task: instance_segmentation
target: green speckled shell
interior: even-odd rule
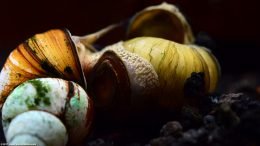
[[[92,113],[91,105],[92,103],[88,97],[85,91],[76,83],[55,78],[40,78],[36,79],[30,80],[18,86],[8,97],[3,107],[2,112],[2,120],[5,135],[9,127],[9,125],[13,118],[22,113],[31,110],[37,110],[46,111],[60,118],[64,122],[69,134],[69,142],[73,144],[81,142],[83,138],[87,135],[92,118]]]

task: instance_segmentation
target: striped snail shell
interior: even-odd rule
[[[184,104],[186,101],[191,99],[190,96],[202,96],[206,94],[214,92],[217,86],[218,81],[220,77],[220,68],[219,64],[217,60],[211,52],[206,48],[193,45],[187,45],[179,44],[174,42],[159,38],[147,37],[140,37],[127,41],[123,44],[126,50],[135,53],[139,55],[143,58],[150,62],[158,75],[160,86],[158,90],[159,99],[159,103],[164,107],[175,107]],[[189,79],[191,83],[193,78],[198,84],[194,86],[189,84]],[[188,90],[192,90],[196,89],[198,93],[192,93],[193,95],[190,94]]]
[[[33,135],[37,138],[38,134],[30,133],[38,131],[42,137],[45,139],[50,136],[48,133],[55,133],[56,128],[62,128],[55,118],[47,119],[51,122],[49,126],[52,127],[57,127],[55,128],[46,128],[46,118],[40,117],[36,118],[36,123],[34,123],[34,120],[30,121],[31,114],[25,114],[32,110],[37,114],[37,112],[46,112],[51,114],[58,118],[62,121],[66,128],[67,133],[63,133],[62,136],[69,134],[68,135],[68,139],[69,145],[76,145],[80,144],[89,132],[90,128],[92,122],[93,110],[92,102],[84,90],[81,86],[71,81],[66,81],[61,79],[55,78],[39,78],[37,79],[29,80],[16,87],[13,91],[8,97],[5,102],[2,109],[2,121],[4,132],[8,142],[15,140],[11,137],[15,137],[16,131],[12,129],[21,129],[22,124],[26,122],[20,118],[23,122],[20,124],[14,124],[13,122],[17,123],[16,119],[22,113],[24,119],[29,120],[26,127],[28,131],[21,130],[25,133]],[[50,138],[49,141],[41,141],[47,145],[54,139]],[[55,139],[55,141],[59,141],[66,140],[63,138],[61,139]],[[66,144],[66,141],[59,143]],[[38,122],[42,119],[41,123]],[[21,137],[20,140],[24,140]],[[33,129],[32,131],[29,129]],[[58,129],[64,131],[62,129]],[[59,125],[52,125],[57,124]]]
[[[116,106],[120,105],[124,108],[128,106],[137,106],[140,108],[145,108],[150,102],[163,108],[172,109],[180,107],[186,103],[193,101],[194,97],[202,96],[208,93],[214,92],[220,76],[220,68],[218,62],[212,53],[203,47],[179,44],[165,39],[150,37],[139,37],[123,42],[118,43],[107,47],[100,53],[100,57],[94,67],[92,71],[88,74],[87,79],[89,87],[88,92],[93,98],[95,105],[110,106]],[[194,79],[198,84],[193,85]]]
[[[127,38],[129,39],[137,37],[147,36],[156,37],[162,38],[170,40],[183,44],[188,44],[193,43],[195,39],[194,38],[191,28],[189,24],[184,16],[175,5],[164,2],[162,3],[154,6],[150,6],[135,14],[131,19],[129,23],[129,25],[127,29]]]
[[[61,78],[74,81],[86,88],[86,83],[81,64],[84,64],[89,55],[96,51],[92,45],[101,37],[113,29],[118,26],[118,24],[114,24],[100,30],[94,33],[83,36],[71,36],[70,32],[66,29],[54,29],[43,33],[37,34],[27,40],[19,45],[11,52],[6,61],[1,71],[0,76],[0,106],[1,108],[6,98],[13,89],[15,87],[27,80],[42,77],[54,77]]]
[[[135,14],[130,20],[124,32],[127,40],[137,37],[148,36],[157,37],[167,39],[176,42],[184,44],[192,44],[195,39],[192,32],[191,28],[189,24],[184,16],[175,5],[164,2],[154,6],[150,6]],[[125,27],[121,25],[125,23],[117,23],[119,24],[114,24],[107,27],[93,34],[80,37],[76,36],[73,36],[73,40],[75,40],[76,44],[79,54],[80,61],[82,65],[85,76],[90,72],[102,53],[98,52],[92,45],[93,44],[106,34],[113,31],[118,27]]]
[[[9,143],[10,142],[15,142],[13,140],[14,133],[8,132],[9,126],[16,117],[21,114],[32,110],[43,111],[50,113],[61,120],[65,125],[68,135],[68,141],[69,145],[79,145],[89,132],[92,121],[92,116],[93,108],[92,103],[85,92],[86,86],[86,82],[81,65],[81,59],[85,58],[89,52],[95,52],[95,50],[91,51],[91,46],[97,39],[111,30],[115,26],[110,26],[95,33],[81,37],[77,36],[71,36],[68,30],[54,29],[43,33],[37,34],[23,42],[10,53],[0,73],[0,106],[2,109],[2,116],[4,132]],[[43,139],[43,145],[62,145],[67,143],[63,133],[60,144],[54,143],[51,144]],[[22,142],[28,142],[28,136],[18,138]],[[43,128],[47,125],[42,124],[44,127],[38,127],[45,130],[45,133],[50,133],[46,130],[53,130]],[[27,117],[31,114],[25,114],[21,117]],[[40,115],[39,119],[46,119],[44,114],[42,118]],[[32,125],[38,125],[36,118],[36,123],[32,123]],[[19,128],[18,124],[17,126],[11,129]],[[29,139],[34,140],[30,135]],[[59,123],[55,122],[60,128]],[[56,119],[46,115],[52,119]],[[47,77],[54,77],[52,78],[45,78]],[[61,79],[63,79],[69,80],[67,81]],[[6,103],[5,101],[8,96]]]
[[[5,100],[5,99],[14,88],[25,81],[31,79],[42,77],[56,77],[74,81],[78,83],[85,88],[86,84],[85,81],[77,53],[76,47],[72,41],[70,34],[67,30],[54,29],[41,34],[37,34],[22,43],[10,53],[1,71],[0,76],[0,106],[1,108]]]
[[[166,2],[154,6],[150,6],[137,13],[131,18],[129,23],[124,31],[127,40],[137,37],[148,36],[157,37],[166,39],[183,44],[192,44],[195,39],[192,32],[191,28],[185,17],[179,10],[175,5]],[[113,31],[119,27],[123,27],[124,23],[117,23],[104,28],[97,32],[92,34],[80,37],[78,36],[73,36],[73,39],[76,44],[79,54],[80,61],[82,65],[85,76],[90,72],[102,53],[98,52],[93,46],[93,44],[108,33]]]

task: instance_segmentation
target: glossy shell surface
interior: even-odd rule
[[[43,77],[56,77],[74,81],[78,83],[82,86],[85,86],[85,81],[77,53],[77,51],[73,43],[67,30],[54,29],[41,34],[37,34],[30,38],[13,50],[7,59],[1,72],[0,77],[0,107],[3,104],[5,99],[14,88],[25,81],[31,79]]]

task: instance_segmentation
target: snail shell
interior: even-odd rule
[[[87,79],[89,87],[88,92],[94,100],[95,105],[99,105],[104,108],[104,105],[108,106],[109,105],[126,107],[128,106],[133,107],[144,108],[151,103],[152,107],[158,105],[163,108],[172,109],[180,107],[189,102],[197,102],[195,97],[200,97],[208,93],[214,92],[220,75],[220,68],[218,62],[212,53],[208,50],[202,47],[180,44],[160,38],[148,37],[141,37],[122,42],[106,47],[103,51],[98,54],[102,56],[97,61],[92,71],[88,74]]]
[[[189,44],[194,42],[194,37],[191,29],[189,24],[182,13],[181,13],[177,7],[172,4],[169,4],[165,2],[164,2],[159,5],[152,6],[148,7],[134,15],[131,19],[128,28],[127,33],[127,37],[128,39],[137,37],[148,36],[157,37],[166,39],[174,41],[180,43],[185,44]]]
[[[76,47],[72,41],[70,34],[67,30],[54,29],[41,34],[37,34],[30,38],[13,50],[7,59],[2,70],[0,74],[0,106],[1,108],[6,98],[13,89],[13,88],[27,80],[42,77],[56,77],[74,81],[85,87],[85,81],[77,53]]]
[[[93,68],[87,76],[88,88],[88,92],[91,97],[93,97],[94,102],[97,112],[102,111],[99,113],[119,113],[112,115],[107,114],[103,115],[112,119],[120,119],[122,115],[121,113],[124,113],[124,116],[129,116],[129,112],[133,110],[140,110],[145,108],[144,103],[150,106],[150,102],[154,101],[152,94],[159,84],[158,76],[150,63],[136,54],[130,52],[124,49],[121,41],[115,45],[109,46],[102,51],[95,55],[99,56]]]
[[[187,81],[197,75],[192,74],[194,73],[199,73],[198,77],[201,83],[197,83],[203,87],[195,87],[200,88],[198,92],[203,95],[214,92],[218,82],[220,75],[220,67],[218,61],[210,51],[202,47],[189,45],[184,45],[180,44],[160,38],[146,37],[140,37],[124,42],[124,48],[129,51],[135,53],[139,55],[151,63],[153,67],[158,75],[160,86],[159,90],[158,90],[160,98],[159,97],[160,104],[164,107],[175,107],[184,103],[188,100],[186,91],[185,87],[190,86]],[[190,96],[202,96],[200,95],[187,95]]]
[[[8,130],[6,134],[6,139],[9,145],[15,145],[19,144],[24,145],[37,144],[37,146],[65,146],[67,142],[68,137],[67,136],[67,132],[65,127],[59,119],[51,114],[41,111],[30,111],[22,113],[14,118],[10,124],[10,128]]]
[[[93,112],[92,103],[85,91],[77,84],[73,82],[60,79],[56,78],[39,78],[37,79],[29,80],[16,87],[13,91],[8,97],[2,108],[2,122],[4,130],[5,135],[7,135],[11,125],[12,120],[18,115],[24,112],[31,110],[36,110],[45,111],[54,115],[63,121],[67,129],[69,136],[69,144],[75,145],[81,143],[88,133],[91,125],[92,121]],[[20,125],[13,125],[17,127],[20,127]],[[47,129],[51,131],[53,129]]]

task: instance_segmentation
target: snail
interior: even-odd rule
[[[132,38],[146,36],[157,37],[166,39],[170,40],[183,44],[190,44],[194,42],[194,37],[191,28],[189,24],[184,16],[175,5],[167,3],[168,2],[164,2],[162,3],[154,6],[150,6],[135,14],[130,20],[129,24],[127,28],[127,39],[131,39]]]
[[[117,109],[125,109],[126,107],[141,108],[145,108],[150,105],[152,107],[157,105],[162,108],[171,109],[178,108],[187,103],[197,102],[195,97],[199,97],[215,91],[220,75],[220,67],[217,60],[211,52],[203,47],[179,44],[168,40],[152,37],[139,37],[126,41],[117,43],[109,46],[96,54],[100,55],[92,69],[87,76],[88,87],[88,92],[93,99],[95,104],[96,105],[106,109],[113,109],[117,112],[121,112]]]
[[[85,80],[82,71],[78,56],[74,45],[71,39],[70,34],[67,30],[54,29],[41,34],[37,34],[27,40],[11,52],[5,63],[0,75],[0,106],[1,108],[5,100],[5,99],[14,88],[15,87],[27,80],[42,77],[57,77],[66,79],[74,81],[78,83],[82,86],[85,86]]]
[[[92,102],[82,87],[74,82],[56,78],[37,78],[25,82],[16,87],[8,97],[5,102],[2,109],[2,123],[7,142],[19,144],[26,142],[36,142],[47,146],[66,145],[68,140],[68,145],[76,145],[80,144],[89,132],[92,121],[93,111]]]
[[[92,119],[92,103],[86,94],[84,90],[86,90],[86,81],[84,76],[76,46],[81,43],[74,41],[82,37],[73,38],[67,29],[54,29],[43,33],[35,35],[22,43],[10,53],[0,74],[0,106],[2,108],[2,116],[5,134],[8,138],[7,130],[11,121],[10,120],[20,113],[36,109],[46,111],[55,115],[65,122],[65,125],[69,134],[68,140],[69,144],[75,145],[80,143],[89,131]],[[80,98],[80,109],[74,108],[70,104],[77,104],[76,98]],[[101,33],[92,34],[87,38],[90,40],[104,33],[106,31],[101,31]],[[36,90],[39,94],[34,97],[32,92]],[[15,99],[17,94],[21,94],[19,99]],[[33,91],[25,92],[27,87]],[[54,77],[51,79],[41,79],[41,78]],[[14,138],[9,138],[11,142]],[[8,99],[5,103],[5,101],[8,96]],[[27,94],[28,99],[25,98]],[[36,87],[32,87],[33,84]],[[60,79],[65,79],[64,81]]]
[[[162,3],[154,6],[150,6],[139,12],[134,15],[130,20],[127,26],[125,27],[123,22],[111,25],[95,33],[81,37],[76,36],[72,36],[74,41],[78,49],[80,60],[85,76],[90,72],[102,53],[98,53],[98,51],[92,45],[102,37],[120,27],[124,27],[124,32],[127,40],[136,37],[149,36],[162,38],[174,41],[179,43],[186,44],[192,44],[195,39],[192,32],[191,28],[185,17],[179,10],[175,5],[165,2]]]
[[[220,68],[219,64],[217,60],[211,52],[206,48],[193,45],[184,45],[158,38],[146,37],[140,37],[128,41],[123,44],[127,51],[133,52],[138,54],[150,62],[153,66],[157,74],[160,81],[160,102],[163,106],[168,107],[174,106],[177,102],[173,102],[178,100],[182,101],[186,100],[185,96],[186,92],[184,88],[186,86],[187,80],[194,73],[202,73],[199,75],[203,77],[202,84],[203,84],[200,90],[202,90],[203,94],[208,93],[212,93],[216,89],[217,83],[220,77]]]
[[[194,40],[192,32],[189,25],[181,13],[174,6],[164,3],[159,6],[150,7],[139,13],[132,19],[128,29],[128,38],[134,38],[129,40],[120,42],[106,47],[99,52],[92,46],[101,36],[107,33],[119,25],[112,25],[97,32],[83,37],[75,36],[71,36],[68,30],[54,29],[41,34],[37,34],[25,41],[12,51],[7,60],[0,74],[0,107],[2,107],[2,117],[5,134],[9,143],[38,141],[43,145],[53,145],[40,136],[51,131],[45,131],[38,135],[37,133],[19,136],[19,132],[23,133],[26,131],[15,131],[17,123],[23,124],[33,115],[39,113],[36,119],[32,120],[36,125],[43,126],[41,129],[47,130],[45,123],[38,123],[46,118],[58,126],[58,133],[62,133],[60,141],[50,140],[57,145],[63,145],[67,143],[70,145],[76,145],[80,143],[89,132],[92,119],[92,108],[112,119],[123,117],[117,116],[123,113],[126,117],[134,111],[137,112],[158,107],[160,108],[173,109],[181,107],[185,104],[196,102],[197,97],[202,96],[215,90],[220,74],[220,68],[216,59],[209,50],[199,46],[190,45]],[[157,27],[156,18],[159,17],[168,18],[153,31],[151,36],[156,37],[136,37],[150,35],[145,33],[147,28]],[[168,35],[162,28],[169,32],[174,32]],[[84,90],[86,90],[91,98],[90,100]],[[114,115],[108,114],[108,112],[115,113]],[[179,43],[188,44],[189,45],[180,45]],[[168,40],[173,40],[179,42],[177,43]],[[147,23],[152,25],[146,27]],[[93,108],[91,100],[93,98]],[[28,126],[29,132],[31,127]]]
[[[74,81],[82,86],[86,89],[86,83],[82,68],[82,63],[88,55],[95,51],[91,45],[102,36],[117,26],[116,24],[107,27],[95,33],[87,35],[82,37],[76,36],[72,36],[68,30],[64,29],[54,29],[43,33],[37,34],[22,43],[10,53],[1,71],[0,76],[0,106],[1,108],[5,100],[5,99],[14,88],[25,81],[31,79],[42,77],[53,77],[62,78],[68,80]]]

